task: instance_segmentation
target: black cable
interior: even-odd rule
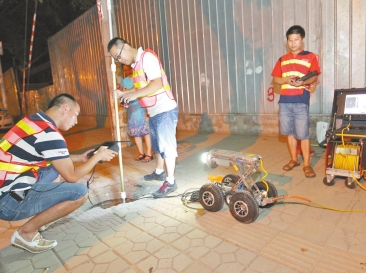
[[[96,167],[96,164],[93,168],[92,174],[91,175],[87,181],[88,197],[89,201],[93,207],[94,205],[91,201],[89,191],[89,185],[93,183],[94,182],[89,183],[94,175]]]

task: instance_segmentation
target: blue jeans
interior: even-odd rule
[[[23,201],[17,201],[7,193],[3,193],[0,197],[0,219],[8,221],[12,221],[24,219],[40,213],[64,201],[74,201],[79,199],[86,195],[88,191],[87,187],[81,183],[56,182],[54,183],[35,183],[29,191]]]
[[[150,127],[150,131],[152,146],[155,152],[161,154],[163,159],[167,158],[178,157],[177,151],[176,130],[178,119],[178,111],[177,107],[169,111],[158,114],[150,118],[149,123]]]
[[[296,139],[303,140],[310,138],[310,132],[309,130],[310,126],[309,109],[309,105],[302,103],[279,103],[280,133],[284,135],[293,135]]]

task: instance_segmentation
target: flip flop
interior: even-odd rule
[[[283,170],[288,171],[292,170],[293,168],[300,165],[300,163],[293,160],[289,160],[291,161],[283,167]]]
[[[310,166],[306,166],[304,167],[303,168],[303,172],[304,170],[305,177],[309,178],[313,178],[317,176],[316,175],[312,167]]]

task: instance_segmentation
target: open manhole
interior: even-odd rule
[[[110,208],[111,207],[116,206],[123,203],[123,202],[122,198],[119,199],[107,200],[97,204],[95,204],[90,208],[100,207],[104,209]],[[133,200],[129,198],[126,198],[125,201],[125,203],[133,202]]]

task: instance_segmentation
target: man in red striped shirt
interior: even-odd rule
[[[284,166],[283,170],[288,171],[295,167],[300,165],[298,160],[296,147],[299,139],[301,143],[301,149],[303,157],[303,170],[307,178],[315,177],[315,173],[310,164],[310,123],[309,112],[310,90],[311,85],[317,82],[318,76],[316,75],[303,81],[297,79],[311,72],[316,71],[318,75],[321,73],[317,55],[311,52],[303,50],[305,31],[300,25],[294,25],[286,31],[287,42],[290,52],[282,56],[277,62],[272,72],[273,79],[273,83],[281,86],[279,105],[280,133],[287,136],[291,159],[289,163]]]

